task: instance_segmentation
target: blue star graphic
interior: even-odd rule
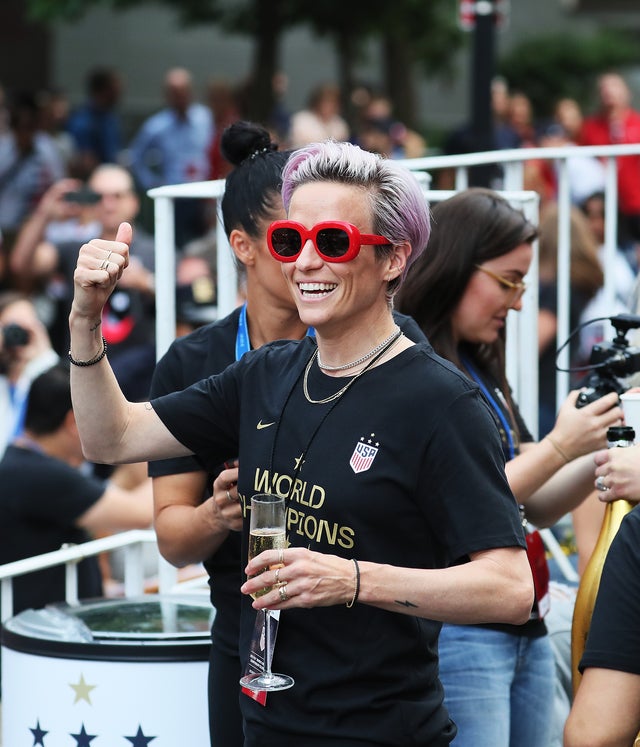
[[[126,737],[124,738],[131,742],[134,747],[146,747],[150,742],[156,738],[155,736],[147,737],[143,734],[140,724],[136,735],[132,737]]]
[[[70,734],[76,741],[76,747],[90,747],[90,742],[95,739],[97,735],[90,735],[86,733],[85,728],[83,723],[79,734]]]
[[[34,739],[33,747],[40,745],[44,747],[44,737],[48,732],[41,729],[40,725],[38,720],[35,728],[29,728],[32,732]]]

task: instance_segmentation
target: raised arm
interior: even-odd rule
[[[149,403],[131,403],[126,400],[105,355],[106,346],[101,331],[101,320],[103,308],[128,262],[129,248],[132,238],[132,227],[124,222],[119,228],[115,241],[95,239],[81,247],[74,277],[74,297],[69,320],[71,339],[71,385],[73,406],[85,456],[92,461],[114,464],[164,458],[189,454],[188,450],[173,437],[156,415]]]

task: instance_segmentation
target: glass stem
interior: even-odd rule
[[[265,608],[264,611],[265,639],[265,644],[264,673],[265,679],[270,680],[272,677],[271,664],[272,654],[271,639],[270,616],[270,610]]]

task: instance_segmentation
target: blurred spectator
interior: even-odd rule
[[[536,133],[534,121],[534,114],[531,102],[528,96],[523,91],[515,91],[510,96],[507,122],[511,129],[515,132],[519,142],[519,147],[535,147],[536,143]]]
[[[605,197],[603,192],[595,192],[586,198],[580,206],[588,220],[592,231],[601,249],[605,246]],[[618,252],[625,257],[634,275],[638,273],[639,259],[637,251],[640,247],[640,243],[636,244],[632,243],[624,246],[617,245]],[[628,291],[626,277],[628,277],[626,272],[617,282],[617,286],[625,301],[628,301],[630,294]]]
[[[53,88],[43,90],[38,93],[38,102],[40,117],[40,129],[51,137],[65,166],[65,170],[68,174],[73,164],[73,159],[76,152],[76,146],[73,136],[66,130],[70,112],[70,103],[67,93],[60,89]]]
[[[0,457],[4,452],[6,446],[13,438],[22,433],[30,385],[33,379],[43,371],[56,363],[59,358],[52,347],[44,324],[40,321],[35,306],[26,295],[13,291],[0,292]]]
[[[603,191],[605,184],[605,172],[603,164],[597,158],[582,155],[575,142],[571,140],[567,132],[562,125],[554,122],[543,128],[538,137],[538,144],[542,147],[576,147],[576,155],[566,159],[566,165],[571,201],[575,204],[580,204],[593,193]],[[557,165],[551,160],[540,161],[544,195],[548,199],[556,199],[558,182]]]
[[[357,140],[364,149],[381,154],[390,158],[415,158],[425,155],[426,142],[420,134],[407,128],[404,124],[393,117],[393,108],[390,99],[386,96],[374,93],[360,113]]]
[[[538,146],[538,138],[536,130],[534,114],[531,102],[528,96],[523,91],[516,91],[511,95],[509,107],[508,120],[510,126],[517,135],[521,148],[533,148]],[[523,189],[535,191],[540,195],[542,204],[552,198],[552,190],[546,175],[549,164],[542,159],[533,158],[523,162]]]
[[[76,179],[64,178],[57,181],[47,190],[30,216],[23,224],[17,235],[9,259],[13,283],[16,287],[32,292],[41,289],[55,271],[58,264],[57,251],[53,245],[65,241],[72,241],[80,244],[95,236],[100,230],[100,225],[95,218],[95,203],[78,201],[87,193],[82,188],[82,182]]]
[[[571,142],[578,143],[584,119],[581,107],[575,99],[565,97],[558,100],[554,106],[553,117],[554,122],[560,125]]]
[[[161,185],[201,181],[209,178],[210,169],[208,152],[214,135],[213,117],[210,108],[193,100],[192,74],[184,68],[175,68],[168,71],[165,77],[164,90],[167,106],[144,122],[130,146],[131,168],[139,186],[145,191]],[[175,201],[175,231],[177,247],[181,249],[187,241],[202,236],[207,230],[204,200],[180,199]]]
[[[268,124],[274,135],[274,140],[280,143],[285,143],[287,142],[291,124],[291,115],[285,102],[289,84],[288,76],[284,73],[280,71],[274,74],[272,81],[273,99],[273,108],[270,115]]]
[[[86,101],[71,113],[67,122],[67,130],[74,139],[76,152],[71,173],[85,180],[99,163],[117,163],[122,148],[121,125],[117,110],[122,91],[122,84],[119,76],[113,69],[100,67],[92,70],[86,78]]]
[[[613,274],[615,295],[613,305],[606,301],[603,287],[597,293],[585,308],[580,321],[584,323],[592,319],[607,317],[623,313],[633,313],[631,304],[636,282],[636,276],[624,252],[617,247],[612,265],[607,269]],[[604,194],[599,192],[589,196],[580,206],[586,218],[591,232],[598,246],[598,256],[601,264],[604,268],[605,234],[604,205],[605,201]],[[580,333],[581,356],[587,360],[594,345],[612,337],[614,330],[612,326],[606,322],[600,321],[585,326]]]
[[[538,328],[539,370],[539,434],[541,438],[550,432],[556,420],[556,343],[558,327],[557,285],[558,235],[558,206],[554,203],[549,203],[542,212],[539,229],[539,305]],[[569,331],[576,328],[587,305],[603,285],[603,271],[598,258],[597,245],[584,216],[578,208],[572,207],[570,215],[570,286]],[[570,345],[569,366],[583,365],[584,361],[580,356],[579,338],[575,337]],[[577,384],[575,374],[570,386],[575,389]]]
[[[41,373],[33,382],[26,413],[24,434],[13,441],[0,462],[0,564],[58,550],[65,543],[78,544],[88,541],[94,535],[128,529],[149,527],[152,520],[152,494],[149,480],[145,480],[137,489],[118,488],[118,469],[108,483],[85,475],[80,469],[83,463],[82,448],[72,408],[68,367],[59,364]],[[14,614],[26,608],[40,608],[49,603],[65,601],[65,567],[57,566],[14,579]],[[97,559],[93,556],[78,563],[78,592],[80,598],[102,596],[103,586]]]
[[[508,86],[504,78],[498,76],[493,79],[491,87],[491,105],[493,117],[493,148],[497,150],[518,148],[521,144],[519,136],[508,120],[510,101]],[[445,154],[450,155],[472,153],[479,150],[472,124],[468,123],[456,129],[446,138],[443,148]],[[477,184],[490,185],[484,184],[487,173],[492,184],[497,187],[502,177],[502,172],[499,166],[491,166],[488,171],[485,167],[469,169],[469,181],[470,187]],[[438,189],[453,189],[455,182],[455,169],[442,169],[438,175]]]
[[[240,119],[240,112],[234,89],[227,81],[219,80],[212,80],[208,87],[208,102],[214,117],[215,133],[209,148],[210,174],[210,179],[222,179],[232,170],[232,165],[223,158],[220,149],[220,142],[223,130],[234,122]]]
[[[51,138],[38,130],[39,124],[39,111],[34,96],[27,94],[18,96],[12,101],[10,111],[10,131],[0,136],[0,230],[2,230],[4,242],[10,247],[17,231],[23,221],[35,207],[46,190],[57,180],[65,175],[64,165]]]
[[[340,87],[330,83],[324,83],[315,87],[310,94],[306,108],[297,112],[292,115],[289,139],[292,148],[297,148],[309,143],[333,139],[339,141],[346,141],[349,137],[349,127],[341,115]]]
[[[580,138],[580,145],[598,145],[636,143],[640,143],[640,113],[630,108],[631,96],[629,88],[623,78],[615,73],[605,73],[598,78],[597,84],[599,100],[599,110],[584,120]],[[625,244],[627,240],[640,241],[640,155],[617,158],[619,208],[621,217],[619,228],[621,242]]]
[[[133,399],[140,400],[146,396],[155,360],[154,329],[154,276],[155,258],[153,240],[141,229],[136,227],[129,266],[124,272],[103,316],[103,333],[109,345],[109,356],[122,387],[128,391]],[[45,240],[45,234],[49,219],[63,209],[65,188],[53,188],[42,211],[37,211],[26,224],[16,243],[16,255],[13,259],[14,271],[27,275],[33,265],[32,258],[44,251],[55,252],[54,268],[49,288],[58,305],[57,313],[50,329],[56,350],[64,353],[68,348],[68,318],[73,290],[73,276],[78,254],[78,239],[54,244]],[[122,166],[104,163],[95,170],[88,183],[89,190],[98,198],[94,208],[94,217],[100,228],[91,238],[114,240],[120,222],[126,221],[134,224],[139,211],[139,202],[130,173]]]

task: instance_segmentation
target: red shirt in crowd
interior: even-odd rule
[[[601,113],[585,119],[580,138],[580,145],[636,144],[640,142],[640,113],[630,108],[619,123],[611,123]],[[640,155],[622,157],[618,159],[618,179],[619,205],[622,213],[628,215],[635,215],[640,214]]]

